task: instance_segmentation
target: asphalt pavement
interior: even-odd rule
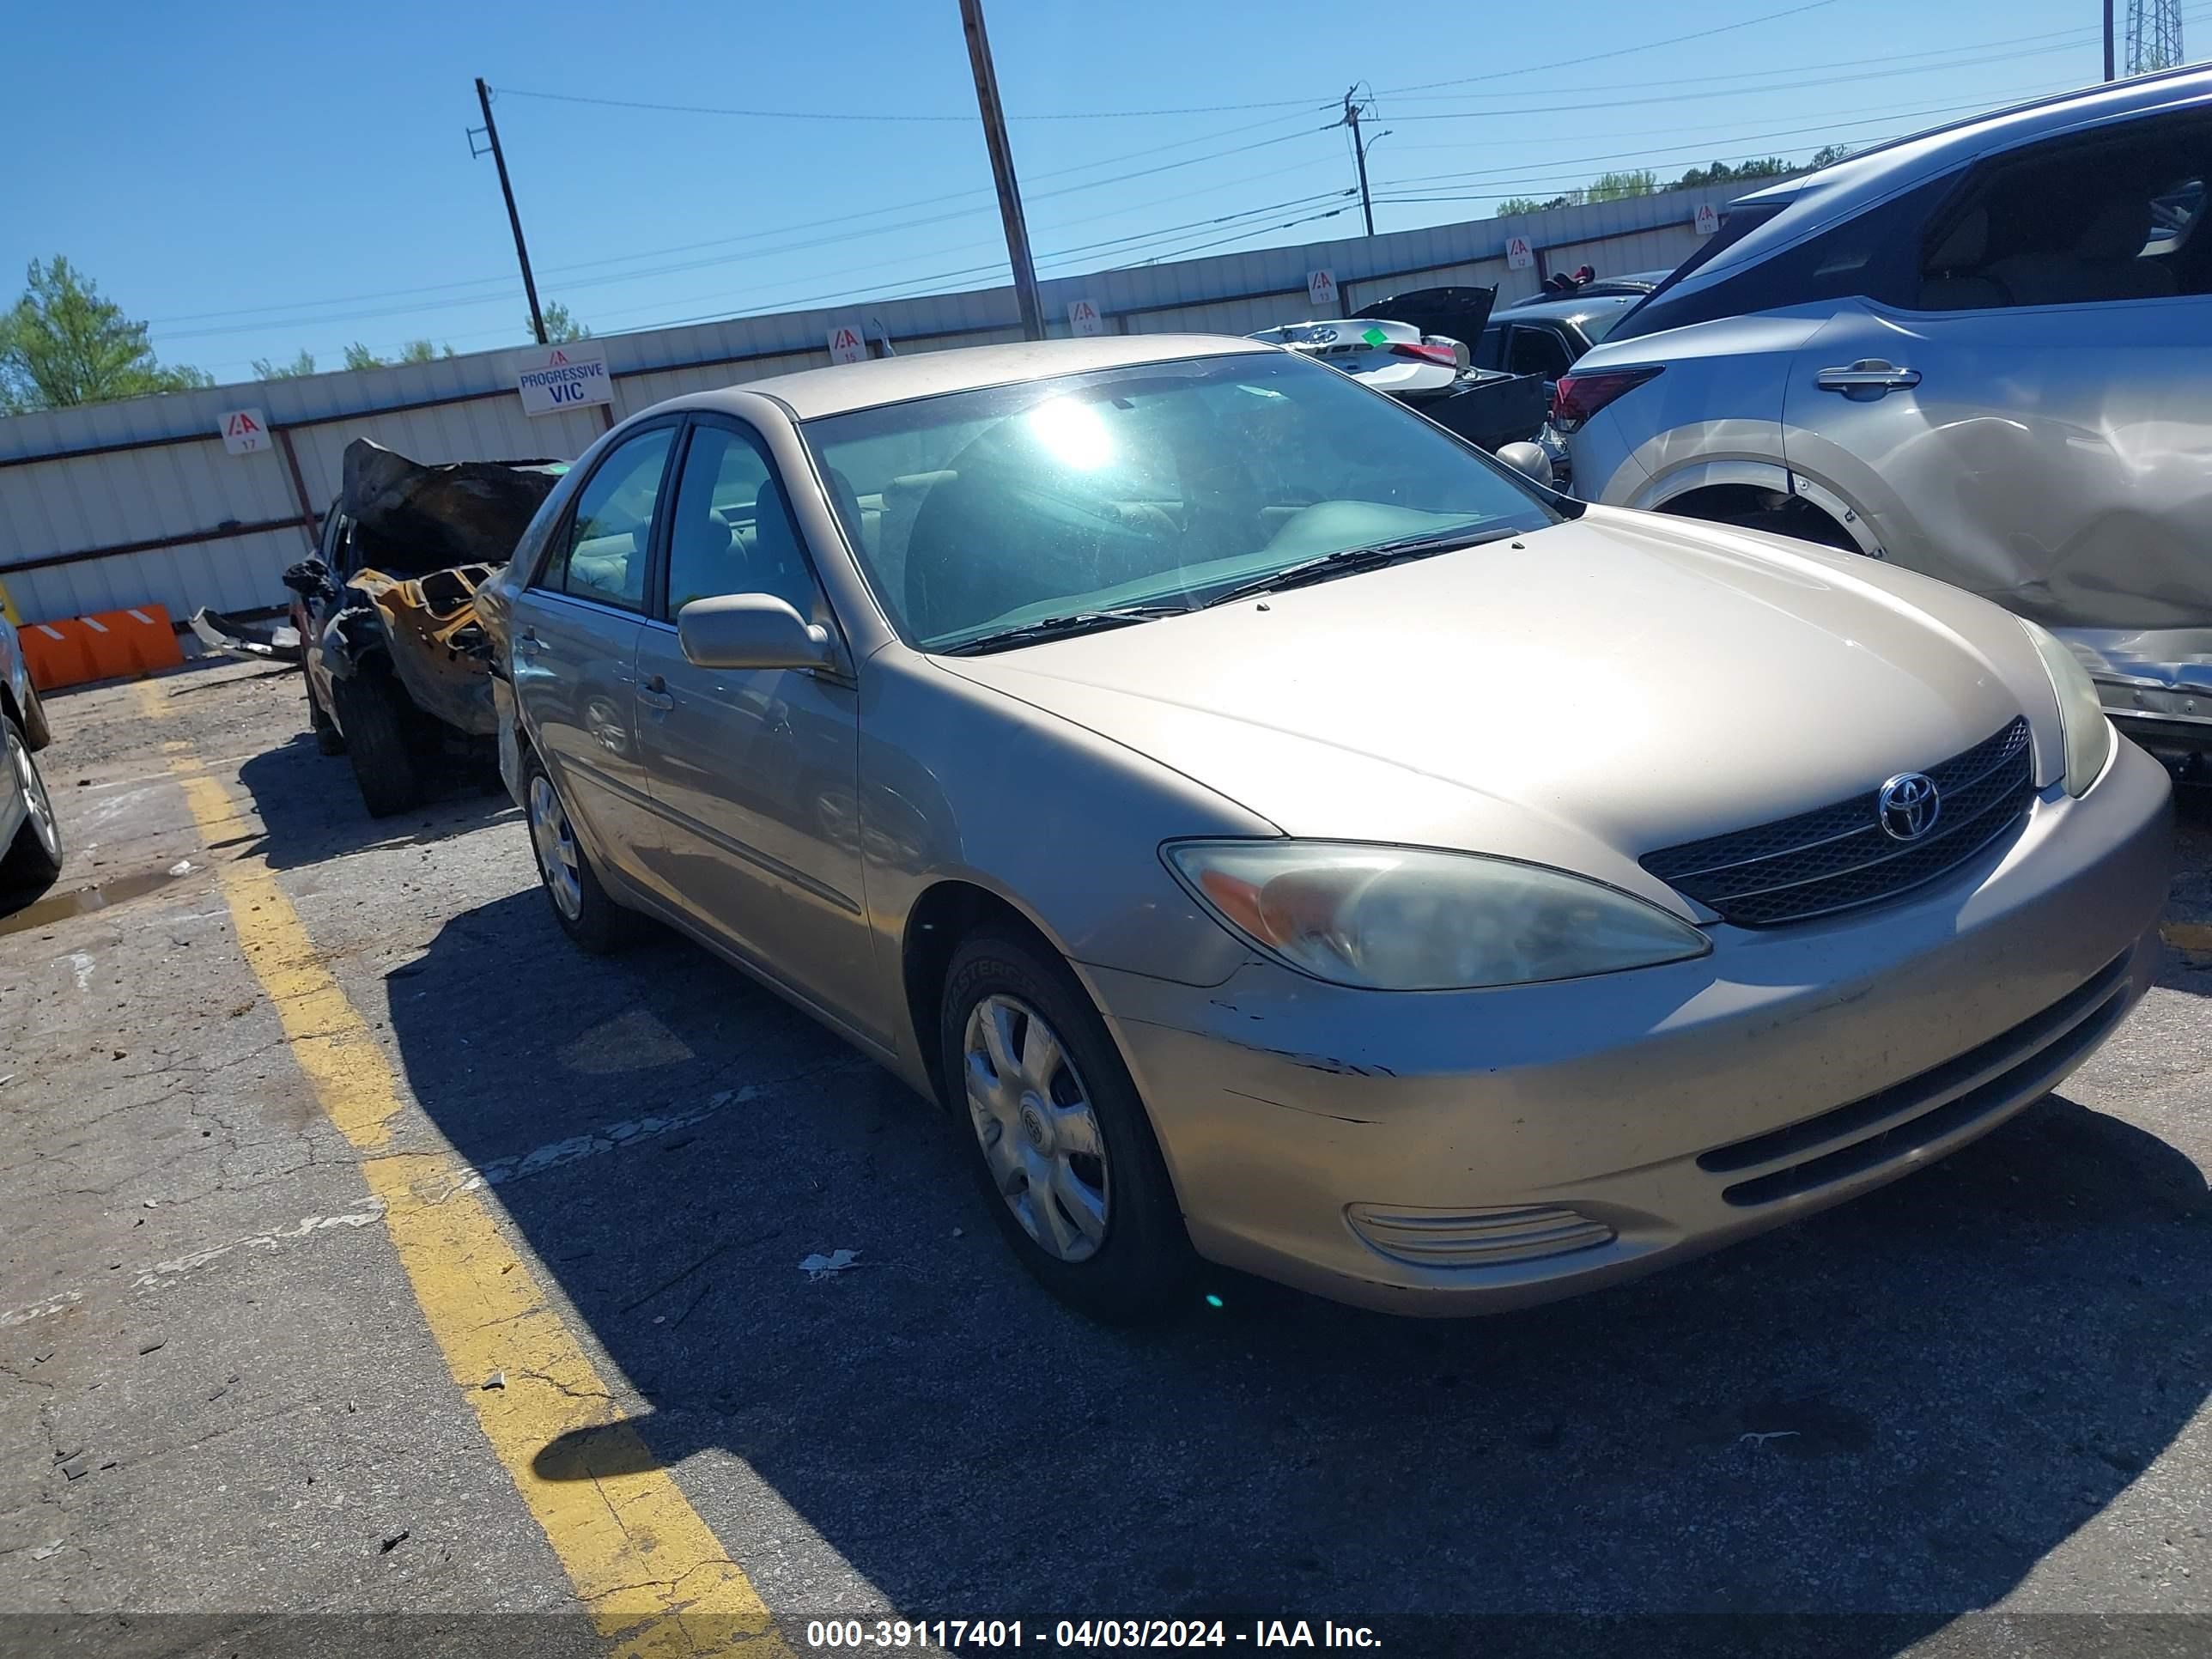
[[[536,884],[520,815],[481,781],[398,820],[367,818],[344,763],[314,753],[295,675],[225,664],[54,697],[46,772],[71,853],[56,894],[0,927],[0,1650],[42,1653],[811,1651],[829,1620],[931,1620],[921,1645],[997,1650],[933,1621],[1022,1620],[1024,1647],[1054,1647],[1060,1620],[1222,1620],[1222,1651],[1348,1626],[1393,1651],[2128,1652],[2212,1652],[2212,810],[2186,803],[2160,982],[2116,1038],[2057,1095],[1954,1158],[1848,1206],[1641,1283],[1527,1313],[1467,1322],[1395,1322],[1222,1274],[1164,1328],[1102,1330],[1048,1300],[1003,1251],[937,1110],[706,951],[663,935],[611,960],[583,957],[559,934]],[[676,1626],[710,1579],[722,1624]],[[852,1267],[810,1275],[801,1260],[842,1249]]]

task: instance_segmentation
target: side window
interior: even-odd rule
[[[1502,367],[1504,330],[1501,325],[1492,324],[1485,328],[1480,341],[1475,344],[1473,354],[1474,366],[1494,370]]]
[[[765,592],[784,599],[806,618],[815,616],[817,587],[779,480],[751,437],[732,428],[703,422],[695,427],[686,455],[671,526],[666,614],[672,620],[685,605],[696,599],[736,593]]]
[[[1547,380],[1557,380],[1569,372],[1571,364],[1564,342],[1552,330],[1530,326],[1516,326],[1511,331],[1506,368],[1516,374],[1537,375]]]
[[[1928,228],[1921,249],[1918,308],[1951,310],[2105,303],[2212,291],[2212,247],[2195,234],[2212,151],[2212,124],[2193,114],[2138,121],[2120,131],[2075,135],[2025,149],[1983,167]]]
[[[539,585],[577,597],[638,611],[644,609],[653,520],[675,428],[659,428],[629,440],[609,453],[580,489],[565,541],[549,562]]]

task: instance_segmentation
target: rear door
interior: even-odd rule
[[[2212,477],[2203,434],[2212,428],[2212,237],[2203,233],[2205,183],[2212,174],[2212,123],[2192,112],[2065,136],[1991,158],[1967,175],[1919,228],[1917,264],[1899,290],[1845,303],[1795,357],[1786,402],[1784,452],[1801,492],[1828,488],[1869,517],[1887,556],[2053,622],[2130,629],[2201,623],[2212,602]]]
[[[639,750],[661,825],[654,879],[727,945],[826,1012],[880,1042],[871,929],[864,909],[857,799],[858,691],[851,678],[817,670],[739,671],[696,667],[682,653],[675,622],[692,600],[736,593],[771,593],[836,635],[839,630],[788,509],[783,483],[757,432],[735,418],[700,415],[691,427],[670,517],[663,589],[639,638],[635,704]]]
[[[605,454],[576,492],[570,515],[554,531],[544,564],[515,602],[511,654],[514,691],[537,747],[571,815],[602,860],[638,880],[659,834],[636,741],[634,694],[638,639],[649,587],[654,539],[678,424],[674,419],[635,433]]]

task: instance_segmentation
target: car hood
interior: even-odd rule
[[[981,657],[938,659],[943,667],[1097,732],[1191,776],[1293,835],[1459,847],[1569,866],[1650,891],[1633,860],[1646,851],[1765,822],[1849,797],[1979,743],[2025,710],[2036,723],[2039,754],[2055,752],[2056,704],[2023,630],[1996,608],[1907,574],[1779,538],[1595,507],[1575,521],[1515,538],[1155,623]]]

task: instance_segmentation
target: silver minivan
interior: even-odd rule
[[[2055,629],[2091,671],[2108,712],[2148,745],[2212,750],[2212,235],[2203,229],[2206,179],[2212,171],[2212,70],[2147,76],[1986,115],[1884,146],[1736,201],[1718,232],[1559,383],[1553,416],[1571,447],[1576,492],[1591,501],[1674,512],[1787,532],[1942,577]]]

